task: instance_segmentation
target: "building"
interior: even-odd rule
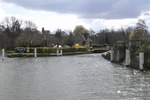
[[[42,30],[42,34],[50,34],[50,30],[45,30],[43,26]]]
[[[92,43],[92,41],[89,36],[89,33],[77,33],[77,35],[76,33],[74,37],[75,39],[75,43],[78,43],[80,45],[86,45],[90,47]]]

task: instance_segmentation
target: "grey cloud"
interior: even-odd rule
[[[111,19],[116,19],[129,18],[133,18],[138,17],[141,13],[143,11],[149,11],[150,9],[150,1],[148,0],[1,0],[4,2],[10,3],[14,3],[14,4],[28,9],[37,10],[54,11],[52,12],[62,13],[67,14],[65,13],[77,14],[79,17],[84,18],[92,19],[94,18]]]

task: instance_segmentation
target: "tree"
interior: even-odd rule
[[[108,44],[109,44],[109,42],[107,34],[106,33],[105,39],[105,43]]]
[[[21,30],[22,20],[17,19],[17,18],[13,16],[11,17],[5,17],[2,23],[5,25],[3,26],[11,30],[11,32],[16,32]]]
[[[145,22],[145,21],[141,19],[140,18],[136,24],[135,30],[134,30],[130,36],[130,39],[134,39],[135,40],[140,39],[141,40],[146,39],[146,38],[148,35],[148,27]]]
[[[66,44],[72,47],[74,44],[74,39],[73,34],[70,30],[69,35],[69,36],[66,42]]]
[[[96,35],[95,34],[95,32],[91,27],[88,32],[89,32],[90,36]]]
[[[28,47],[36,46],[40,46],[41,44],[41,38],[42,40],[41,35],[39,31],[35,29],[25,28],[22,34],[21,33],[21,37],[20,35],[16,40],[16,45],[18,46],[22,46],[27,47],[30,46]]]
[[[46,46],[47,47],[49,45],[51,36],[50,37],[50,33],[46,32],[45,31],[43,27],[42,30],[42,46]]]
[[[22,32],[21,25],[22,25],[22,21],[18,19],[15,17],[5,17],[2,23],[3,23],[2,27],[3,26],[1,38],[3,39],[1,39],[2,47],[3,47],[7,49],[14,49],[15,45],[15,41],[17,37],[18,38],[19,37],[21,32]]]
[[[37,29],[37,28],[36,24],[29,20],[27,20],[24,22],[25,24],[24,28],[25,27],[26,28]]]
[[[88,30],[84,27],[81,25],[77,25],[74,30],[73,33],[74,35],[80,33],[88,33]]]
[[[59,39],[61,39],[62,35],[61,37],[61,29],[58,29],[55,34],[55,37]]]
[[[23,31],[19,37],[17,38],[15,44],[16,42],[17,46],[29,46],[29,47],[33,46],[37,46],[41,45],[42,35],[41,34],[37,29],[36,24],[31,21],[25,21],[25,27]]]
[[[127,27],[125,30],[125,34],[128,41],[131,34],[134,30],[134,27]]]

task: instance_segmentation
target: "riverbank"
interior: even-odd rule
[[[7,57],[11,58],[16,57],[34,57],[34,53],[19,53],[13,52],[15,53],[9,53],[8,52]],[[93,52],[91,51],[87,51],[85,52],[66,52],[62,53],[62,56],[71,55],[85,54],[89,54]],[[37,57],[44,57],[57,56],[57,54],[55,53],[37,53]]]

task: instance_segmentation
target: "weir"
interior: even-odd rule
[[[126,66],[127,66],[137,69],[143,70],[145,65],[144,60],[144,53],[140,52],[138,52],[139,49],[143,43],[141,40],[131,40],[128,42],[120,41],[116,41],[111,49],[112,50],[106,53],[102,54],[103,57],[111,61],[112,62],[114,62],[122,64]]]

